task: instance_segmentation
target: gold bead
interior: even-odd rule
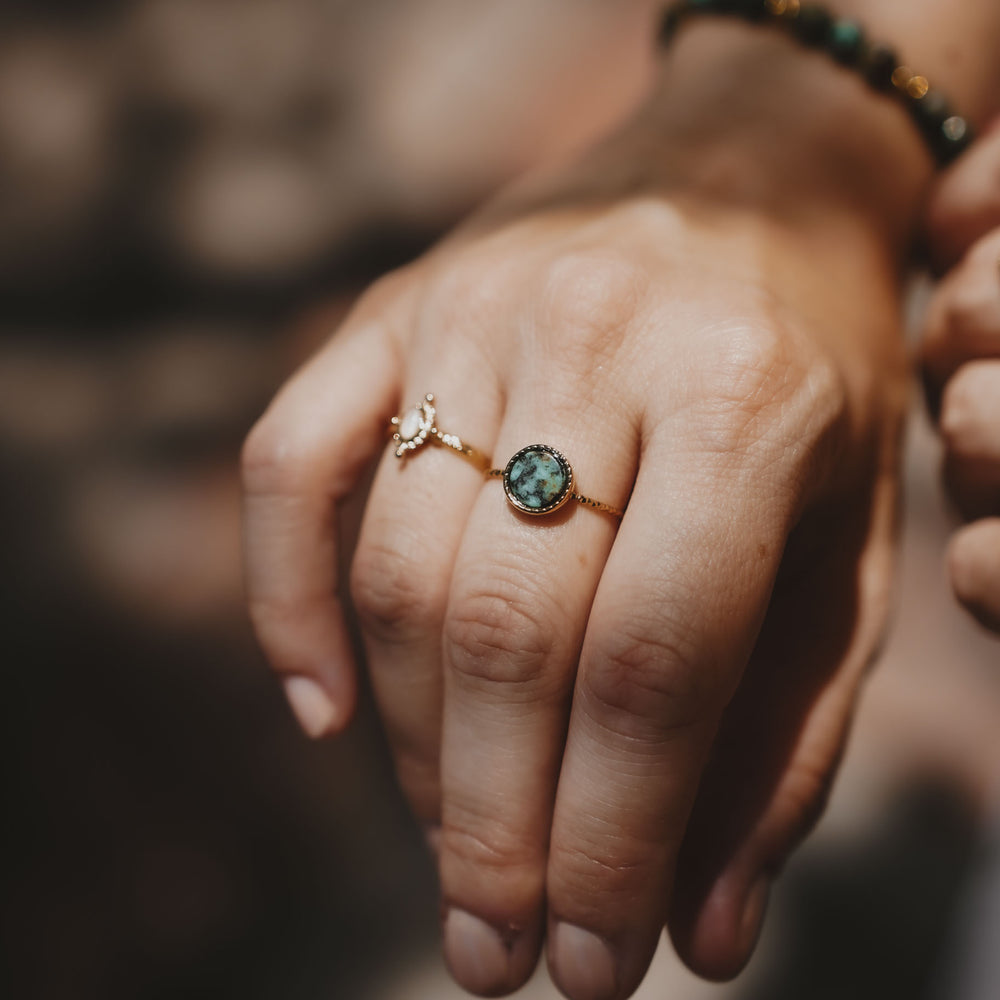
[[[924,98],[930,88],[929,82],[926,77],[919,75],[915,75],[909,80],[906,86],[906,91],[909,96],[916,99]]]
[[[898,90],[906,90],[909,83],[914,76],[913,71],[908,67],[904,65],[897,67],[893,72],[891,77],[892,83]]]

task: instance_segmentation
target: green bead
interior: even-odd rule
[[[865,49],[865,38],[863,30],[857,22],[846,19],[834,21],[827,38],[827,48],[833,58],[844,65],[855,66],[861,62]]]

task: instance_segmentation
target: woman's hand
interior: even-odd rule
[[[843,164],[880,147],[896,118],[863,95],[844,134],[831,110],[817,118],[813,67],[778,112],[787,114],[799,94],[811,128],[831,120],[837,163],[819,143],[762,156],[753,130],[706,120],[688,101],[664,149],[639,128],[567,178],[505,200],[418,263],[376,285],[324,350],[288,384],[248,439],[245,451],[247,572],[253,623],[306,729],[317,735],[340,730],[353,710],[355,671],[344,616],[347,582],[337,579],[335,510],[381,450],[349,581],[372,679],[405,792],[439,848],[446,957],[460,984],[488,996],[512,991],[530,975],[546,937],[551,974],[572,1000],[622,998],[638,986],[666,921],[684,960],[707,977],[732,976],[752,950],[772,876],[822,808],[863,673],[879,640],[887,605],[897,484],[897,441],[908,381],[899,336],[892,218],[873,222],[870,193]],[[544,520],[509,508],[501,487],[447,448],[426,446],[401,461],[386,444],[386,425],[433,391],[440,427],[487,453],[500,468],[523,445],[544,442],[569,457],[579,492],[627,510],[622,520],[572,503]],[[718,70],[694,46],[675,72],[707,73],[719,95]],[[800,58],[782,43],[753,37],[766,62]],[[918,189],[898,171],[892,190]],[[744,35],[720,28],[725,44]]]
[[[944,480],[959,512],[971,523],[955,533],[949,548],[949,573],[957,598],[986,626],[1000,632],[1000,128],[994,128],[943,179],[930,209],[929,236],[942,264],[951,265],[932,301],[928,314],[922,351],[926,383],[933,410],[938,416],[945,447]]]

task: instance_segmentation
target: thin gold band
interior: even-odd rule
[[[442,432],[436,426],[431,429],[431,435],[433,442],[452,450],[463,457],[481,471],[488,469],[490,462],[488,457],[478,449],[462,441],[458,436]]]
[[[569,498],[589,508],[600,512],[609,514],[619,519],[623,517],[625,511],[612,505],[585,496],[573,491],[569,493]],[[485,474],[488,479],[504,479],[505,469],[490,468]]]

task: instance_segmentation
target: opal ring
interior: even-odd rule
[[[482,472],[489,468],[489,459],[480,451],[462,441],[458,436],[443,432],[436,426],[436,411],[433,394],[427,393],[423,399],[402,416],[396,416],[391,419],[392,439],[395,444],[395,454],[397,458],[403,458],[427,443],[435,444],[452,450],[467,460]]]
[[[534,444],[521,449],[511,458],[504,469],[492,468],[486,472],[487,478],[501,478],[506,498],[512,507],[526,514],[537,516],[555,512],[570,500],[621,519],[624,510],[576,493],[573,470],[566,458],[557,450],[545,444]]]

